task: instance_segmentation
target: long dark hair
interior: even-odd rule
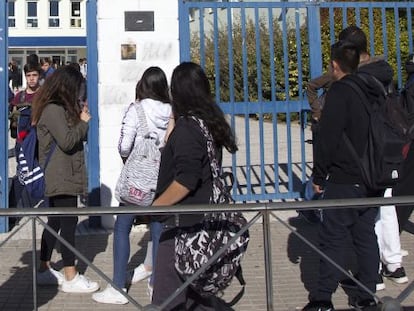
[[[214,100],[211,93],[209,82],[202,68],[197,64],[190,62],[183,62],[174,69],[171,81],[171,91],[173,112],[176,117],[182,116],[186,117],[195,116],[203,120],[206,124],[218,147],[225,147],[231,153],[237,152],[237,147],[234,135],[221,110]]]
[[[142,100],[148,98],[160,101],[164,103],[169,103],[168,84],[166,76],[162,69],[158,67],[150,67],[146,69],[136,86],[136,100]]]
[[[39,90],[34,98],[32,105],[32,121],[35,125],[37,123],[46,105],[52,103],[63,106],[67,112],[68,122],[75,124],[80,121],[80,106],[78,103],[79,92],[81,83],[83,79],[82,74],[77,70],[71,66],[66,65],[58,68],[50,78],[46,79],[43,85]]]

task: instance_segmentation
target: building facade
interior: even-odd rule
[[[77,1],[69,0],[9,0],[7,5],[8,11],[8,20],[9,46],[8,53],[9,61],[14,61],[22,69],[26,61],[26,57],[34,52],[41,57],[50,57],[55,64],[60,65],[70,62],[76,62],[81,58],[86,57],[86,0]]]

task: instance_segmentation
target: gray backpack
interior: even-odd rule
[[[145,111],[140,103],[136,102],[134,106],[138,115],[139,124],[139,128],[132,152],[127,159],[122,170],[115,189],[115,196],[118,201],[122,203],[143,206],[147,206],[151,205],[154,199],[158,176],[161,155],[160,148],[160,140],[156,131],[149,131],[145,115]]]

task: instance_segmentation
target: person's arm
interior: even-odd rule
[[[328,72],[316,78],[315,78],[308,82],[307,89],[307,94],[308,100],[311,110],[312,119],[316,120],[314,121],[319,121],[321,114],[321,108],[318,101],[318,90],[324,88],[328,88],[331,83],[332,83],[333,79],[332,75]]]
[[[123,118],[122,123],[118,145],[118,151],[120,155],[124,162],[132,151],[137,133],[137,125],[138,119],[136,110],[133,103],[129,105],[129,106]]]
[[[152,205],[155,206],[168,206],[173,205],[179,202],[183,199],[189,194],[190,190],[183,185],[178,182],[174,180],[160,196],[155,200],[154,201]]]
[[[90,118],[85,112],[81,112],[81,120],[76,125],[69,127],[66,117],[65,111],[63,107],[53,104],[49,104],[44,108],[42,115],[43,122],[61,150],[68,153],[72,151],[78,144],[84,140],[87,135],[88,129],[89,127],[88,122]]]
[[[319,134],[315,150],[313,174],[313,181],[314,185],[318,185],[319,189],[314,186],[314,190],[319,193],[327,177],[335,155],[338,149],[338,145],[342,143],[342,137],[345,127],[349,97],[350,91],[349,87],[341,83],[334,83],[326,95],[326,102],[320,122]]]

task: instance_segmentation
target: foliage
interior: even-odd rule
[[[217,98],[219,102],[271,102],[303,98],[303,92],[310,77],[310,58],[309,36],[306,19],[301,20],[300,29],[296,29],[294,23],[283,23],[276,18],[269,22],[268,17],[261,16],[256,24],[253,17],[247,18],[243,24],[239,18],[234,18],[231,25],[227,25],[227,18],[221,19],[216,38],[211,26],[201,39],[198,33],[192,33],[191,54],[192,60],[203,64],[210,80],[213,90],[220,89]],[[329,9],[320,8],[320,22],[322,64],[324,70],[328,67],[330,46],[336,39],[340,31],[348,25],[357,24],[364,30],[368,37],[368,47],[372,54],[383,54],[394,69],[395,77],[400,69],[397,65],[398,48],[401,56],[400,61],[404,61],[409,54],[408,39],[407,17],[405,11],[392,8],[363,8],[347,7],[344,20],[343,8],[333,8],[331,16]],[[399,15],[398,34],[395,30],[395,15]],[[370,20],[374,22],[370,28]],[[329,29],[332,23],[334,29]],[[381,17],[384,11],[386,16]]]

